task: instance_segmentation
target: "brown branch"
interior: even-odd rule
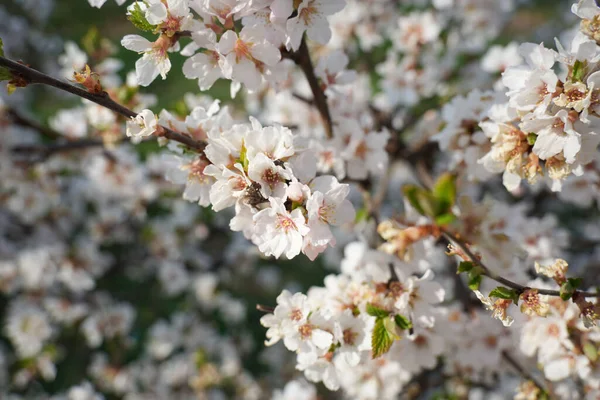
[[[282,56],[295,62],[302,70],[309,84],[313,97],[313,101],[321,116],[327,137],[332,139],[333,135],[333,124],[326,96],[315,74],[313,64],[306,43],[305,38],[303,38],[297,51],[293,52],[282,50]]]
[[[80,97],[91,101],[127,118],[133,118],[137,116],[137,113],[112,100],[108,94],[104,92],[98,94],[92,93],[80,88],[49,76],[25,65],[0,56],[0,65],[9,69],[15,75],[29,84],[40,84],[50,86],[71,93]],[[200,151],[204,151],[205,143],[197,141],[190,137],[178,132],[176,132],[166,127],[162,127],[163,131],[162,135],[168,139],[181,143],[191,148]]]
[[[80,139],[82,140],[77,140],[59,143],[55,143],[38,145],[17,145],[10,150],[15,153],[37,153],[40,160],[44,160],[56,153],[68,152],[97,147],[103,147],[105,143],[101,140],[95,139]]]
[[[547,394],[549,394],[548,390],[542,382],[531,374],[512,357],[507,351],[503,351],[502,354],[503,359],[517,371],[524,379],[532,382],[541,390]]]
[[[442,236],[449,242],[459,247],[462,251],[477,267],[481,268],[483,275],[516,291],[520,294],[529,289],[535,289],[539,294],[551,296],[560,296],[560,292],[556,290],[543,289],[539,288],[533,288],[521,285],[496,274],[493,272],[471,251],[466,243],[454,235],[442,229]],[[600,297],[600,293],[576,291],[581,297]]]
[[[17,125],[28,127],[38,132],[44,136],[50,139],[58,139],[64,137],[61,134],[41,124],[36,121],[31,120],[25,117],[13,108],[6,109],[6,113],[13,123]]]

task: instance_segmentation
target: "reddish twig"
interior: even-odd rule
[[[25,65],[8,59],[4,57],[0,57],[0,65],[10,70],[21,79],[26,81],[29,84],[40,84],[53,87],[73,94],[91,101],[125,117],[130,118],[136,117],[137,113],[112,100],[107,92],[103,92],[98,94],[89,92],[85,90],[54,78],[47,75]],[[181,143],[193,149],[200,151],[204,151],[205,143],[197,141],[190,137],[178,132],[176,132],[166,127],[162,127],[163,131],[162,135],[168,139]]]

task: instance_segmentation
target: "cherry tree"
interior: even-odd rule
[[[0,5],[0,82],[0,154],[0,397],[10,399],[335,399],[600,399],[600,282],[598,278],[600,177],[600,7],[592,0],[556,5],[543,30],[514,26],[536,8],[527,1],[455,0],[115,0],[87,0],[85,12],[101,17],[99,8],[118,8],[123,33],[116,42],[92,26],[79,43],[46,33],[54,1],[16,2],[29,20]],[[176,101],[162,110],[161,80],[187,79]],[[137,53],[135,62],[128,63],[124,52]]]

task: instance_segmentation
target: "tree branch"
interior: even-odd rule
[[[442,235],[449,243],[453,244],[462,250],[463,253],[477,266],[483,270],[482,275],[486,276],[491,279],[508,287],[515,290],[520,294],[529,289],[535,289],[539,294],[553,296],[560,296],[560,292],[556,290],[543,289],[539,288],[533,288],[521,285],[496,274],[489,269],[478,257],[474,255],[465,242],[460,239],[456,236],[442,229]],[[587,297],[600,297],[600,293],[576,291],[580,296]]]
[[[333,138],[333,124],[326,96],[318,81],[314,71],[314,67],[306,43],[305,38],[303,38],[297,51],[293,52],[282,50],[282,56],[295,62],[302,70],[309,84],[313,97],[313,101],[322,118],[326,134],[328,138]]]
[[[19,145],[15,146],[10,150],[16,153],[39,153],[39,157],[43,160],[56,153],[73,151],[95,147],[104,147],[104,141],[96,139],[82,139],[61,143],[54,143],[43,145]]]
[[[137,113],[112,100],[106,91],[99,94],[92,93],[80,88],[49,76],[25,65],[8,59],[4,57],[0,57],[0,66],[6,67],[15,75],[24,80],[29,84],[40,84],[53,87],[71,93],[80,97],[91,101],[127,118],[133,118],[137,116]],[[176,141],[199,151],[204,151],[205,143],[197,141],[190,137],[178,132],[176,132],[166,127],[161,127],[165,130],[163,136],[170,140]]]
[[[31,128],[46,137],[50,139],[58,139],[64,136],[50,128],[44,126],[36,121],[31,120],[25,117],[16,110],[12,108],[7,108],[6,113],[11,120],[14,124],[23,126]]]
[[[503,351],[502,354],[503,359],[509,364],[526,380],[533,382],[539,389],[548,394],[549,392],[548,390],[542,382],[531,374],[516,361],[507,351]]]

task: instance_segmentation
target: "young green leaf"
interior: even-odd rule
[[[474,268],[469,271],[468,276],[469,276],[468,287],[472,290],[478,290],[481,282],[482,281],[482,277],[481,273],[478,268]]]
[[[406,317],[402,315],[394,315],[394,320],[397,326],[402,330],[407,330],[411,328],[412,324],[410,320]]]
[[[398,337],[395,333],[390,331],[386,325],[386,321],[390,321],[392,320],[384,316],[383,318],[377,318],[375,325],[373,329],[371,340],[372,350],[372,358],[374,359],[379,357],[383,355],[388,352],[391,347],[393,343]]]
[[[450,209],[454,204],[456,199],[456,177],[450,173],[444,173],[436,180],[432,193],[437,201],[438,208],[436,214],[436,216],[443,214],[449,213]]]
[[[379,318],[386,317],[390,314],[389,312],[380,308],[379,308],[371,303],[368,303],[366,307],[367,314],[371,315],[371,316]]]
[[[490,298],[494,297],[502,299],[511,300],[517,305],[518,301],[519,296],[517,292],[515,290],[504,287],[499,286],[492,290],[489,295]]]
[[[587,358],[592,362],[596,362],[598,359],[598,350],[596,346],[591,342],[587,341],[583,346],[583,351]]]
[[[472,270],[474,266],[473,262],[469,261],[461,261],[458,266],[457,269],[457,274],[463,273],[464,272],[468,272]]]
[[[133,8],[127,18],[135,27],[143,31],[151,32],[155,30],[156,26],[149,23],[146,18],[145,14],[140,5],[136,1]]]
[[[579,60],[576,60],[573,66],[572,73],[572,80],[575,81],[582,81],[583,77],[585,73],[586,63]]]
[[[456,220],[456,216],[454,214],[450,213],[445,213],[435,217],[435,223],[440,226],[447,225],[455,221]]]
[[[406,197],[413,208],[422,215],[426,215],[424,209],[421,207],[418,195],[416,194],[423,190],[415,185],[407,185],[403,187],[403,192]]]
[[[569,281],[562,283],[560,290],[560,296],[563,301],[565,301],[569,300],[572,296],[576,289]]]

